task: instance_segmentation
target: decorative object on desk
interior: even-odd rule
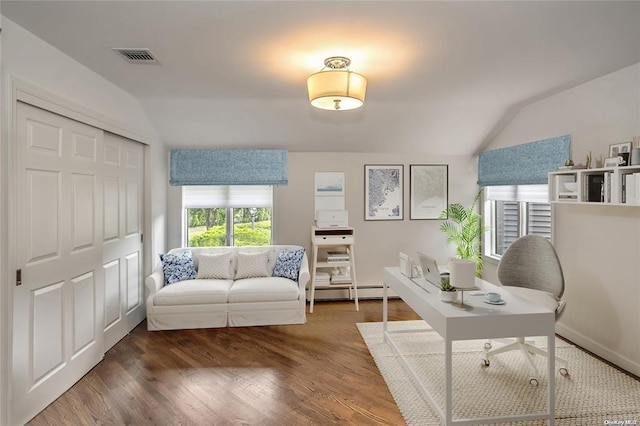
[[[440,297],[441,301],[448,303],[452,303],[456,301],[457,295],[457,290],[450,283],[449,277],[442,277],[440,281]]]
[[[365,220],[403,220],[403,175],[404,165],[365,165]]]
[[[500,294],[495,292],[489,292],[485,295],[484,302],[489,304],[500,305],[505,303],[506,302],[502,299]]]
[[[482,225],[482,217],[476,210],[476,206],[482,191],[480,191],[475,197],[472,205],[466,208],[460,204],[456,203],[449,205],[446,210],[441,213],[440,218],[444,219],[448,217],[449,220],[441,224],[440,228],[447,236],[447,244],[456,244],[456,253],[459,258],[474,261],[476,265],[476,276],[481,277],[483,268],[482,257],[480,247],[480,236],[484,233],[488,231],[491,227]]]
[[[565,165],[567,167],[573,167],[574,165],[574,164],[573,160],[569,159],[565,162],[564,166]]]
[[[444,164],[437,165],[410,165],[410,220],[435,219],[439,219],[441,211],[445,210],[448,204],[448,165]]]
[[[450,283],[456,290],[460,290],[461,298],[460,303],[454,303],[453,306],[464,309],[468,309],[472,307],[464,304],[464,291],[475,288],[475,277],[476,265],[473,260],[459,259],[451,259],[449,263],[450,279]]]
[[[632,142],[628,142],[613,144],[609,145],[609,157],[616,157],[621,153],[630,153],[632,148]]]
[[[586,169],[591,169],[592,167],[592,155],[591,151],[587,154],[586,161],[585,160]]]

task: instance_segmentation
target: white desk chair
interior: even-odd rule
[[[548,240],[542,237],[534,235],[528,235],[520,238],[511,244],[503,255],[498,267],[498,277],[503,286],[512,293],[539,305],[545,306],[556,313],[556,322],[567,304],[561,298],[564,292],[564,278],[562,268],[554,248]],[[532,354],[537,354],[543,356],[550,356],[547,352],[525,341],[525,337],[518,337],[515,341],[499,348],[493,349],[491,342],[485,343],[485,350],[483,364],[489,366],[491,357],[512,350],[520,350],[533,368],[534,375],[530,380],[531,385],[537,385],[539,372],[532,358]],[[556,357],[556,364],[560,365],[559,372],[564,376],[568,376],[568,364],[566,360]]]

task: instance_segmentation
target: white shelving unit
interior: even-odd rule
[[[310,285],[310,313],[313,313],[315,296],[315,291],[324,289],[349,288],[349,298],[355,301],[355,309],[359,311],[354,252],[354,246],[355,236],[354,229],[350,227],[332,228],[319,228],[313,225],[311,233],[311,239],[313,251]],[[339,274],[340,280],[337,282],[319,282],[318,277],[318,272],[333,273],[337,270],[345,270],[348,269],[348,276],[344,274]],[[335,255],[333,256],[344,258],[344,260],[330,261],[328,252],[336,251],[345,254],[341,256]]]
[[[553,203],[600,204],[635,207],[640,206],[640,165],[612,167],[589,169],[568,169],[549,173],[549,201]]]

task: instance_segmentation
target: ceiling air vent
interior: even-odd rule
[[[127,61],[132,63],[157,64],[159,63],[153,55],[149,49],[143,48],[114,48],[112,49],[124,57]]]

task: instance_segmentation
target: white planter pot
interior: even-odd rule
[[[457,298],[457,292],[455,291],[448,292],[440,290],[440,297],[441,301],[448,303],[453,303]]]

